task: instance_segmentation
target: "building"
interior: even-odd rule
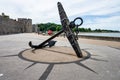
[[[33,24],[32,27],[33,27],[32,32],[39,33],[39,29],[37,25],[35,24]]]
[[[19,20],[10,19],[8,15],[5,15],[3,12],[1,16],[0,14],[0,35],[8,34],[21,33],[28,33],[32,32],[32,19],[20,18],[17,19]]]

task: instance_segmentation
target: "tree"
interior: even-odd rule
[[[57,25],[56,30],[56,31],[60,31],[62,29],[61,25]]]
[[[53,23],[43,23],[45,24],[41,23],[39,24],[38,25],[38,26],[40,30],[40,31],[45,32],[49,30],[56,31],[58,31],[62,29],[61,25]]]

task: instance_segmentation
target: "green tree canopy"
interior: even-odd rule
[[[55,31],[59,31],[63,28],[62,27],[60,24],[50,23],[39,23],[41,24],[37,24],[39,28],[40,31],[45,32],[49,30]],[[99,29],[91,30],[91,28],[78,28],[78,31],[81,32],[118,32],[120,31],[109,30]],[[77,28],[73,28],[73,31],[77,31]]]
[[[53,23],[43,23],[45,24],[41,23],[39,24],[38,25],[38,26],[41,32],[42,31],[46,31],[50,30],[54,31],[58,31],[62,29],[61,25]]]

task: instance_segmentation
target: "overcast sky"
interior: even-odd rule
[[[65,10],[69,19],[72,20],[77,17],[82,17],[84,21],[84,24],[80,27],[89,27],[93,29],[99,29],[97,28],[104,29],[115,30],[119,30],[120,32],[120,0],[0,0],[0,13],[4,12],[5,14],[11,16],[9,17],[14,19],[21,18],[31,18],[33,22],[33,24],[39,23],[43,23],[52,22],[60,24],[59,16],[57,7],[57,3],[58,1],[62,3]]]

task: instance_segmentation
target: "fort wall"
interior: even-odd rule
[[[0,35],[7,34],[21,33],[28,33],[32,32],[32,19],[20,18],[17,19],[19,20],[10,19],[9,16],[8,16],[3,13],[2,14],[1,16],[0,14]]]

